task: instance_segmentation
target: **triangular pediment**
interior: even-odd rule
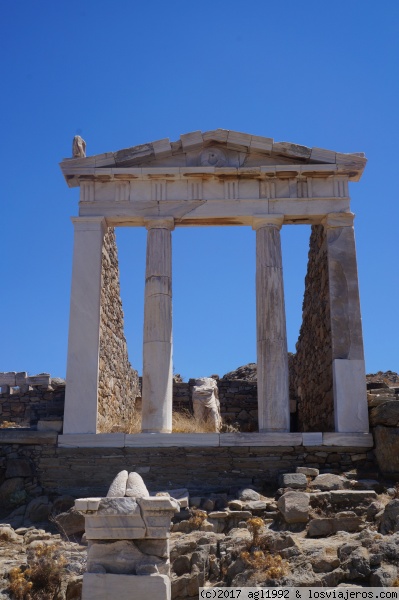
[[[308,164],[323,165],[336,165],[347,170],[350,178],[355,180],[359,179],[367,162],[363,153],[351,153],[345,154],[330,150],[305,146],[288,142],[274,142],[274,139],[228,130],[218,129],[205,132],[196,131],[181,135],[179,140],[172,142],[167,138],[108,153],[91,156],[64,160],[61,164],[64,175],[72,167],[81,168],[110,169],[119,169],[136,167],[141,168],[206,167],[231,167],[240,168],[279,165],[304,165]]]

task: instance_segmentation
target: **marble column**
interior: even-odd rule
[[[172,429],[173,364],[172,357],[172,271],[171,232],[174,228],[174,218],[154,218],[146,221],[147,232],[147,241],[144,320],[142,397],[142,432],[155,432],[170,433]]]
[[[368,432],[368,416],[363,342],[355,242],[353,223],[354,215],[350,213],[329,213],[322,221],[326,232],[330,306],[331,322],[333,385],[335,428],[336,432]]]
[[[288,432],[290,427],[288,364],[285,311],[280,232],[283,221],[283,215],[267,215],[253,218],[253,227],[256,231],[256,310],[257,332],[257,366],[258,388],[258,416],[260,432]]]
[[[72,219],[74,226],[74,245],[68,347],[66,385],[63,434],[87,433],[96,433],[97,425],[97,410],[99,355],[101,275],[103,238],[107,227],[104,217],[77,217]]]

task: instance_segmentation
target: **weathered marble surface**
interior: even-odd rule
[[[159,600],[170,600],[171,596],[170,581],[168,577],[160,574],[147,576],[123,575],[96,573],[85,573],[83,577],[82,600],[115,600],[116,597],[119,600],[147,600],[151,598]]]
[[[128,478],[128,471],[124,470],[119,472],[112,482],[108,491],[107,497],[121,497],[125,496]]]
[[[128,477],[126,486],[126,490],[125,495],[136,498],[141,497],[148,497],[149,493],[146,487],[142,478],[139,474],[135,472],[131,472]]]
[[[218,397],[218,388],[216,380],[212,378],[204,377],[196,379],[192,392],[192,400],[195,418],[199,421],[206,423],[211,426],[213,431],[218,432],[222,424],[222,421],[220,411],[220,405]]]
[[[355,360],[335,359],[333,362],[333,381],[334,403],[335,432],[362,432],[367,433],[369,429],[365,368],[364,360]]]
[[[74,433],[96,433],[97,427],[97,399],[99,355],[100,304],[101,282],[101,264],[103,239],[106,227],[105,220],[101,217],[80,218],[72,218],[75,228],[72,284],[70,310],[65,406],[63,430],[65,434]]]
[[[256,301],[257,347],[258,400],[259,432],[289,432],[290,425],[288,370],[288,363],[284,296],[280,234],[280,230],[283,220],[283,215],[255,218],[253,226],[256,230]]]
[[[172,291],[171,287],[172,267],[171,231],[174,227],[174,219],[152,219],[147,222],[147,240],[145,296],[143,350],[142,407],[142,432],[159,432],[170,433],[172,429],[172,386],[173,382],[172,365]]]

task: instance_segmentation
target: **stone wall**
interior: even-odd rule
[[[355,469],[363,475],[376,476],[374,452],[365,448],[303,447],[212,447],[134,448],[61,448],[56,446],[56,434],[46,432],[0,431],[0,505],[4,506],[6,497],[10,511],[9,500],[16,505],[35,495],[67,494],[77,497],[105,496],[110,481],[120,470],[137,471],[143,476],[150,491],[187,487],[191,494],[204,491],[225,492],[244,487],[266,488],[277,483],[278,475],[282,472],[293,472],[297,466],[314,466],[326,472],[345,472]]]
[[[109,228],[105,235],[102,256],[102,278],[99,369],[98,416],[98,425],[100,432],[109,429],[113,424],[122,423],[129,420],[134,410],[136,398],[139,394],[139,384],[137,371],[133,370],[128,358],[127,346],[124,331],[124,317],[120,295],[119,268],[116,241],[114,228]]]
[[[249,381],[236,379],[232,380],[228,379],[221,379],[217,380],[221,414],[223,420],[226,424],[237,425],[241,431],[245,432],[258,431],[257,381]],[[187,382],[174,382],[173,389],[173,406],[174,410],[187,410],[192,413],[192,389],[195,384],[195,379],[191,379]]]
[[[323,225],[314,225],[311,232],[303,306],[302,323],[296,347],[296,354],[290,362],[290,372],[291,378],[290,389],[297,401],[298,431],[334,431],[334,415],[332,369],[332,353],[330,312],[328,286],[328,271],[326,238]]]
[[[64,410],[65,388],[65,380],[57,378],[51,378],[47,373],[40,376],[27,377],[23,378],[17,377],[15,386],[4,386],[0,395],[0,427],[5,427],[8,423],[28,427],[44,427],[49,426],[61,430]],[[15,374],[19,376],[24,374]]]

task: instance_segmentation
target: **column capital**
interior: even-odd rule
[[[353,225],[355,215],[350,212],[345,213],[330,213],[324,216],[321,222],[323,226],[327,229],[345,227],[352,227]]]
[[[149,218],[144,220],[144,224],[147,230],[154,229],[167,229],[173,231],[175,227],[174,218],[172,217],[166,217],[160,218],[156,217],[154,218]]]
[[[284,219],[284,215],[280,214],[268,214],[264,215],[253,215],[252,228],[253,230],[257,230],[264,227],[272,227],[276,228],[280,230],[282,226]]]
[[[106,219],[100,216],[95,216],[91,217],[71,217],[71,220],[74,226],[75,231],[96,231],[101,230],[104,234],[107,230],[107,226]]]

